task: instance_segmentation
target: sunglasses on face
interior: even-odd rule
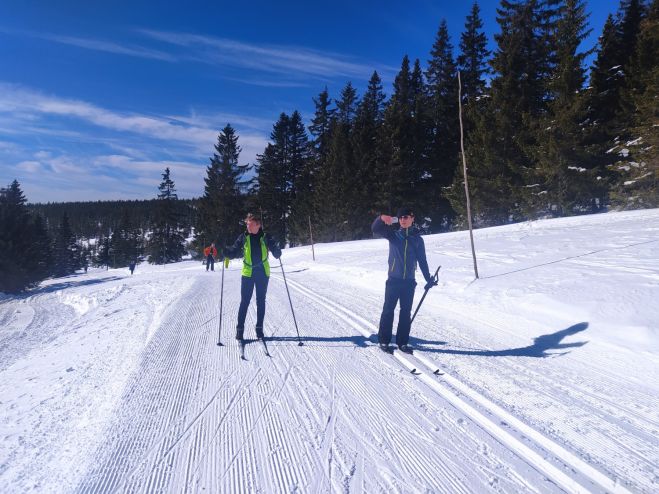
[[[398,218],[401,219],[405,220],[414,217],[410,215],[403,215]]]

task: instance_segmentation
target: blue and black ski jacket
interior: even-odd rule
[[[378,215],[372,225],[372,231],[375,236],[386,238],[389,242],[389,255],[388,262],[389,266],[388,275],[388,279],[405,280],[410,280],[414,281],[417,262],[427,283],[431,278],[426,256],[425,245],[418,229],[414,226],[404,229],[386,225]]]

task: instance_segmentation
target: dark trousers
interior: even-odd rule
[[[411,323],[411,313],[416,282],[413,280],[408,280],[388,279],[386,283],[385,298],[382,314],[381,315],[378,334],[380,343],[387,344],[391,343],[394,312],[397,304],[400,300],[400,307],[399,318],[396,336],[396,345],[404,345],[408,343]]]
[[[207,272],[210,266],[211,271],[214,271],[214,258],[212,254],[209,254],[207,257],[207,258],[206,268]]]
[[[251,277],[242,276],[241,281],[241,300],[238,313],[238,320],[237,327],[243,329],[249,304],[251,300],[254,289],[256,286],[257,320],[256,326],[262,331],[266,305],[266,296],[269,278],[266,275],[263,266],[259,268],[254,268]]]

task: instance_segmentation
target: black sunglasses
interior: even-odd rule
[[[400,219],[404,219],[413,218],[413,215],[402,215],[398,218]]]

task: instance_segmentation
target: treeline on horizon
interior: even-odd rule
[[[206,176],[203,197],[181,202],[173,192],[167,202],[172,203],[169,230],[183,236],[194,229],[195,239],[190,247],[195,253],[210,242],[227,245],[244,228],[237,220],[248,210],[261,215],[266,230],[285,245],[308,244],[310,224],[315,241],[326,242],[370,238],[370,223],[377,212],[391,212],[404,203],[415,209],[417,223],[428,233],[463,228],[467,223],[460,143],[459,101],[462,105],[465,138],[464,142],[474,226],[483,227],[540,218],[659,206],[657,144],[659,108],[657,101],[659,34],[659,1],[622,0],[617,12],[608,16],[596,48],[592,67],[583,67],[589,51],[578,51],[589,30],[584,0],[502,0],[498,9],[495,52],[489,53],[478,4],[474,2],[460,38],[457,58],[445,21],[441,21],[424,70],[420,61],[404,57],[388,98],[379,75],[374,71],[364,94],[360,96],[349,81],[336,98],[325,88],[314,100],[315,112],[307,129],[299,112],[282,113],[273,127],[268,145],[253,165],[240,165],[239,137],[229,123],[220,131]],[[146,247],[150,230],[158,230],[156,216],[162,200],[91,203],[38,204],[28,206],[32,216],[40,217],[52,236],[66,213],[74,236],[110,240],[114,231],[140,231],[136,242]],[[148,257],[154,262],[176,260],[164,255]]]

